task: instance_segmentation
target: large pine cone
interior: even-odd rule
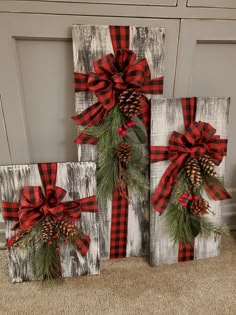
[[[198,160],[200,165],[203,170],[204,171],[209,175],[215,177],[217,176],[217,173],[215,169],[215,165],[213,161],[210,156],[206,155],[204,156],[199,158]]]
[[[208,213],[209,211],[210,206],[209,205],[208,201],[207,201],[204,199],[200,199],[198,200],[192,201],[191,205],[190,206],[191,212],[196,215],[201,216],[202,216]]]
[[[77,228],[74,224],[64,220],[59,220],[61,221],[57,221],[57,227],[62,235],[65,237],[71,237],[77,234],[78,229]]]
[[[50,216],[46,217],[42,224],[41,235],[41,237],[42,241],[46,243],[47,242],[52,239],[54,232],[55,226],[55,222]]]
[[[141,94],[134,89],[132,88],[129,89],[124,91],[120,94],[119,99],[119,106],[120,110],[123,114],[123,115],[129,119],[133,116],[138,116],[141,114],[142,110]]]
[[[127,143],[123,143],[118,146],[116,151],[118,159],[123,163],[125,163],[129,161],[131,157],[131,145]]]
[[[202,182],[202,180],[201,171],[199,163],[197,159],[193,158],[194,159],[190,159],[186,162],[185,167],[186,171],[191,183],[195,186],[200,186]]]

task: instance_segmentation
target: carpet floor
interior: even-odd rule
[[[120,315],[124,314],[137,315],[141,314],[186,315],[236,315],[236,235],[235,233],[223,239],[221,256],[209,259],[171,265],[164,265],[154,268],[149,266],[144,258],[132,258],[102,262],[101,275],[97,276],[66,279],[63,284],[53,288],[45,287],[39,282],[15,284],[10,283],[7,274],[7,251],[0,251],[0,314],[35,315],[64,315],[81,315],[85,314],[92,315]]]

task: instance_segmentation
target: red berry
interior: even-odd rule
[[[54,243],[50,240],[49,242],[48,240],[48,244],[51,245]]]
[[[132,127],[132,122],[131,121],[127,123],[127,125],[129,128]]]
[[[69,243],[66,241],[64,241],[63,244],[66,245]]]
[[[199,198],[196,194],[194,197],[193,195],[193,200],[198,201],[199,199]]]
[[[56,233],[55,236],[57,238],[60,236],[59,233]]]
[[[186,194],[182,194],[182,198],[186,199],[187,197],[187,195]]]
[[[125,137],[126,133],[127,132],[123,131],[121,133],[121,137]]]
[[[183,207],[186,207],[187,205],[186,201],[185,203],[184,201],[182,204]]]
[[[119,133],[120,133],[124,130],[120,127],[117,128],[119,129],[117,129]]]
[[[135,124],[135,121],[131,121],[132,126],[135,126],[136,122]]]
[[[184,201],[183,200],[182,197],[179,197],[178,200],[180,202]]]
[[[124,130],[127,130],[129,128],[128,124],[127,124],[123,126]]]
[[[56,251],[60,251],[60,247],[58,247],[57,246]]]
[[[189,199],[191,201],[193,198],[190,194],[188,197],[188,201]]]

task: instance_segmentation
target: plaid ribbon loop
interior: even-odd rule
[[[216,130],[209,124],[204,122],[199,122],[193,121],[186,129],[186,131],[182,134],[178,132],[174,131],[170,137],[169,142],[169,146],[165,147],[161,146],[152,146],[151,149],[150,159],[152,163],[165,160],[169,160],[172,162],[164,173],[156,189],[152,198],[152,203],[156,211],[162,213],[168,205],[168,201],[176,181],[178,173],[183,166],[183,163],[189,158],[197,158],[206,155],[206,154],[210,156],[216,165],[219,165],[227,152],[227,139],[221,139],[219,135],[215,135]],[[227,192],[219,190],[215,185],[207,185],[206,189],[213,199],[218,200],[223,200],[229,198],[229,194]]]
[[[227,146],[227,141],[220,139],[220,136],[214,135],[216,131],[210,124],[203,122],[199,122],[193,121],[189,126],[183,134],[178,132],[174,131],[170,137],[168,150],[169,156],[169,160],[173,161],[177,159],[180,154],[186,154],[186,158],[197,158],[203,156],[207,154],[210,155],[214,162],[218,165],[220,164],[224,156],[226,156]]]

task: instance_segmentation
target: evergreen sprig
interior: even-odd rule
[[[173,240],[176,242],[180,241],[184,243],[192,243],[195,237],[199,235],[204,238],[207,238],[211,235],[220,236],[228,230],[226,228],[219,226],[212,222],[206,217],[193,214],[188,207],[183,207],[178,200],[180,196],[184,194],[197,195],[201,200],[205,184],[210,181],[211,183],[223,185],[220,180],[212,176],[210,176],[205,173],[203,175],[203,179],[202,183],[200,187],[196,187],[191,184],[184,168],[179,174],[174,188],[167,208],[165,214],[165,220],[167,228]]]
[[[36,279],[49,280],[57,279],[61,278],[61,268],[60,255],[58,251],[56,249],[58,245],[57,245],[54,241],[52,245],[47,244],[49,243],[40,242],[36,245],[36,249],[33,258],[33,268]]]
[[[121,112],[116,104],[108,114],[102,125],[87,128],[83,131],[91,136],[95,137],[99,140],[98,145],[97,182],[97,196],[100,201],[112,197],[112,194],[117,184],[121,190],[126,188],[127,186],[132,190],[136,190],[142,199],[149,188],[146,175],[148,162],[143,149],[141,145],[147,143],[147,135],[145,127],[140,119],[136,117],[132,118],[135,122],[135,126],[127,130],[126,136],[122,138],[117,130],[120,127],[128,122],[126,117]],[[122,177],[119,173],[119,163],[116,151],[118,146],[125,141],[131,145],[131,157],[122,170]]]

